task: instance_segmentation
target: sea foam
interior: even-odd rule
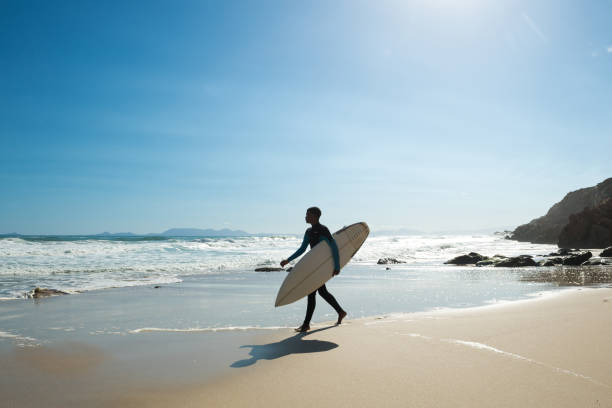
[[[71,293],[117,287],[179,283],[187,276],[200,275],[231,275],[237,272],[253,271],[257,266],[275,266],[299,247],[302,236],[264,236],[221,238],[207,237],[151,239],[151,237],[108,238],[92,237],[60,237],[6,238],[0,239],[0,299],[24,298],[29,291],[38,286],[55,289]],[[487,255],[499,253],[509,256],[536,252],[547,253],[555,248],[549,245],[539,245],[509,241],[494,235],[444,235],[432,236],[370,236],[351,262],[355,264],[374,265],[380,257],[392,257],[402,260],[409,266],[440,267],[444,261],[462,253],[474,251]]]

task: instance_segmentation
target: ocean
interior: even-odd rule
[[[230,280],[237,275],[253,271],[256,267],[269,266],[277,267],[279,262],[293,253],[301,243],[301,236],[233,237],[149,237],[51,236],[31,236],[0,239],[0,300],[27,298],[30,291],[35,287],[51,288],[71,293],[80,293],[94,290],[132,286],[177,283],[188,277],[200,277],[213,276]],[[495,235],[477,235],[441,236],[394,236],[370,237],[351,262],[351,266],[373,266],[380,257],[392,257],[405,261],[405,266],[412,268],[422,268],[440,267],[444,261],[462,253],[473,251],[489,255],[500,253],[508,255],[548,253],[556,249],[549,245],[535,245],[505,240]]]
[[[0,340],[24,346],[40,344],[62,338],[84,336],[140,335],[153,332],[206,332],[259,329],[299,326],[304,317],[306,302],[302,300],[280,308],[274,308],[274,298],[287,272],[254,272],[255,267],[276,266],[299,247],[302,237],[288,235],[252,237],[100,237],[96,236],[60,237],[21,237],[0,239]],[[509,241],[498,235],[425,235],[421,236],[371,236],[347,266],[326,285],[349,315],[347,319],[440,309],[473,307],[523,299],[585,285],[609,285],[611,272],[585,274],[584,270],[560,267],[503,268],[445,265],[444,261],[471,251],[490,256],[530,254],[538,257],[557,250],[555,246]],[[318,296],[313,323],[336,320],[334,310]],[[53,288],[71,295],[31,300],[28,296],[35,287]],[[377,259],[390,256],[406,263],[378,266]]]

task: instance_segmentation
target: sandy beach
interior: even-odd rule
[[[535,299],[477,308],[390,315],[349,321],[340,326],[318,324],[308,334],[296,334],[288,329],[249,333],[193,333],[176,337],[166,334],[120,341],[111,351],[97,352],[92,346],[71,344],[63,350],[42,348],[22,349],[3,354],[3,364],[13,375],[2,380],[2,390],[7,406],[39,406],[42,400],[50,406],[81,406],[161,407],[324,406],[345,407],[364,406],[467,407],[612,407],[612,371],[610,367],[612,336],[612,288],[571,290]],[[197,360],[227,368],[212,377],[190,367],[190,362]],[[127,362],[117,355],[126,354],[125,348],[142,350]],[[164,372],[164,381],[153,380],[155,372]],[[230,344],[231,353],[215,352]]]
[[[159,402],[158,407],[174,402],[179,406],[365,406],[526,407],[603,407],[612,406],[612,371],[610,364],[612,289],[578,291],[542,300],[526,301],[508,305],[469,310],[428,313],[354,321],[340,327],[320,326],[307,335],[293,335],[285,331],[279,332],[252,348],[252,359],[233,363],[244,367],[235,375],[199,388],[142,395],[134,395],[120,399],[122,405]]]

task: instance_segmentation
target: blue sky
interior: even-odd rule
[[[543,214],[569,191],[594,185],[612,175],[612,31],[610,2],[543,1],[417,0],[413,1],[268,1],[90,2],[2,1],[0,12],[0,231],[40,234],[79,234],[106,231],[159,232],[171,227],[238,228],[253,232],[301,232],[305,208],[315,204],[323,208],[323,222],[333,229],[364,219],[375,229],[411,228],[429,231],[515,226]]]

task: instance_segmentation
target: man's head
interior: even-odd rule
[[[321,215],[321,210],[317,207],[311,207],[307,209],[305,219],[307,223],[314,224],[318,223]]]

